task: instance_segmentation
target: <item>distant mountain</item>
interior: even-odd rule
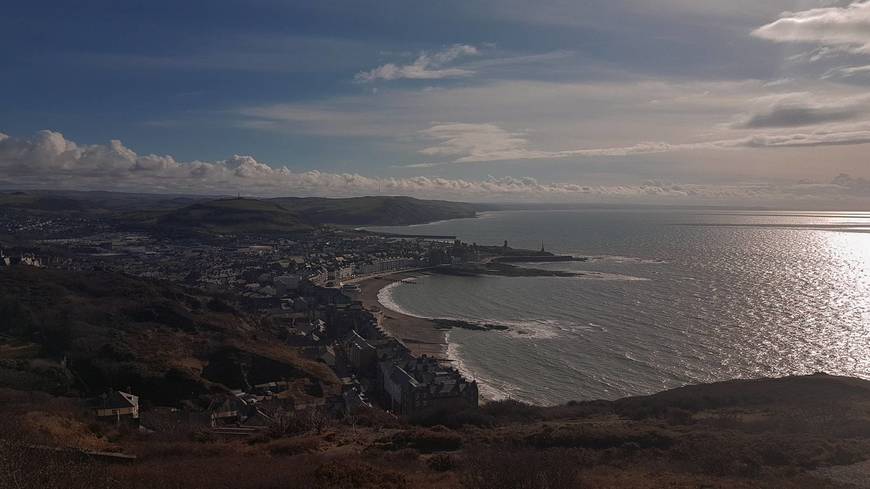
[[[59,195],[43,195],[24,192],[13,192],[11,193],[0,194],[0,207],[7,207],[37,211],[58,212],[75,212],[85,210],[84,202]]]
[[[476,216],[476,207],[470,204],[441,201],[422,200],[406,197],[361,197],[341,199],[315,198],[278,198],[261,200],[244,198],[221,199],[197,203],[167,212],[143,213],[129,218],[151,224],[163,232],[206,234],[271,233],[291,233],[309,230],[318,225],[342,225],[359,226],[368,225],[397,226]]]
[[[358,226],[399,226],[425,223],[443,220],[475,217],[478,211],[489,209],[482,205],[434,200],[422,200],[408,197],[388,196],[345,198],[300,198],[288,197],[264,199],[110,192],[70,191],[13,191],[0,191],[0,210],[37,215],[58,215],[94,218],[113,223],[118,229],[154,232],[169,236],[214,238],[223,235],[257,234],[261,235],[305,233],[321,225]]]
[[[275,201],[232,198],[197,203],[159,215],[153,223],[160,232],[173,232],[203,234],[223,234],[256,233],[262,234],[302,232],[313,228],[311,222],[292,210]]]
[[[240,232],[251,231],[274,232],[296,231],[324,224],[359,226],[402,226],[451,219],[475,217],[478,211],[491,210],[493,206],[396,196],[377,196],[346,198],[288,197],[264,199],[133,193],[94,191],[0,191],[0,208],[10,208],[41,213],[76,213],[113,216],[131,223],[159,224],[174,229],[188,228],[211,232]]]
[[[365,197],[333,199],[329,198],[278,198],[270,200],[305,217],[307,221],[317,224],[397,226],[418,224],[450,219],[475,217],[479,207],[472,204],[435,200],[422,200],[409,197],[393,196],[371,196]]]

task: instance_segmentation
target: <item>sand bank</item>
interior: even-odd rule
[[[443,329],[439,329],[437,323],[433,320],[406,315],[386,308],[378,302],[378,294],[384,287],[407,278],[416,277],[426,273],[422,271],[413,271],[379,275],[375,277],[363,279],[356,282],[361,290],[359,297],[365,308],[376,316],[380,324],[387,333],[402,341],[416,356],[424,354],[447,360],[447,347],[446,334]]]

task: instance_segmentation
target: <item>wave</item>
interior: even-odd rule
[[[494,386],[496,382],[480,375],[475,371],[467,366],[461,354],[461,345],[451,340],[449,330],[445,335],[447,346],[446,356],[454,367],[466,378],[476,380],[482,397],[485,401],[497,401],[511,398],[514,390],[511,386],[504,385],[500,388]],[[484,324],[473,320],[454,318],[433,318],[414,314],[399,305],[393,298],[393,291],[398,287],[405,284],[400,281],[396,281],[382,288],[377,295],[378,302],[384,307],[397,313],[413,317],[432,320],[443,319],[457,321],[463,321],[478,324]],[[492,321],[485,324],[502,324],[509,327],[517,327],[521,325],[528,325],[534,322],[523,322],[519,321],[501,322]],[[525,330],[501,332],[521,337],[534,337],[531,335],[524,335]],[[489,333],[498,333],[498,331],[490,331]]]
[[[654,264],[667,264],[667,261],[660,259],[653,259],[634,257],[615,255],[598,255],[594,256],[589,256],[589,261],[600,261],[620,263]]]
[[[648,278],[622,274],[588,270],[566,266],[562,264],[536,263],[528,263],[530,264],[516,265],[518,268],[539,269],[557,271],[561,271],[579,274],[575,276],[565,277],[508,277],[511,279],[536,278],[565,279],[608,281],[647,281],[652,280]]]
[[[470,369],[464,361],[461,352],[461,346],[450,339],[449,331],[446,336],[447,346],[446,356],[450,359],[452,366],[458,370],[465,378],[477,381],[480,396],[486,401],[497,401],[511,398],[511,389],[502,390],[494,386],[492,381],[484,377],[479,376],[473,369]]]
[[[515,320],[483,319],[464,317],[450,317],[442,316],[436,317],[420,315],[412,312],[403,307],[396,302],[393,293],[396,288],[405,284],[399,280],[380,289],[377,296],[378,302],[384,307],[394,312],[408,316],[435,321],[445,321],[462,322],[483,327],[490,326],[505,327],[505,330],[493,329],[485,333],[490,334],[506,334],[516,338],[529,339],[550,339],[558,337],[561,333],[570,329],[564,323],[554,320]]]
[[[433,319],[417,315],[410,312],[401,307],[399,304],[394,301],[393,294],[394,288],[405,284],[401,281],[396,281],[384,287],[378,291],[377,298],[378,302],[384,307],[397,313],[413,317],[416,317],[424,319]]]
[[[586,280],[618,281],[650,281],[651,279],[647,278],[621,274],[601,272],[579,272],[587,274],[576,277],[577,279]]]

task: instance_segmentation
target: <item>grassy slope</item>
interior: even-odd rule
[[[145,437],[121,433],[108,436],[114,447],[141,456],[135,465],[102,467],[95,477],[117,482],[116,487],[224,487],[228,480],[238,489],[289,488],[380,488],[411,489],[416,487],[484,489],[613,488],[848,488],[853,486],[826,478],[826,472],[849,476],[856,464],[870,457],[870,382],[824,375],[700,385],[651,396],[608,402],[601,401],[542,408],[506,401],[488,404],[479,411],[411,420],[417,424],[373,413],[330,423],[325,429],[270,434],[247,440],[193,440],[191,433],[177,432]],[[17,420],[48,442],[100,443],[62,398],[38,398],[39,415],[32,414],[34,396],[0,390],[7,400],[0,422]],[[91,487],[63,483],[57,487]]]
[[[304,231],[312,228],[311,224],[298,213],[276,202],[252,199],[221,199],[194,204],[165,214],[156,219],[156,224],[161,231],[172,230],[198,232],[213,234],[255,233],[279,233]]]
[[[151,220],[156,227],[162,231],[192,232],[205,234],[270,233],[288,233],[304,231],[321,224],[350,225],[404,225],[475,216],[474,207],[468,204],[440,201],[425,201],[404,197],[361,197],[346,199],[305,198],[283,198],[263,200],[251,199],[223,199],[199,203],[156,216],[145,214],[140,215]]]
[[[152,194],[139,194],[118,192],[82,191],[8,191],[0,193],[0,207],[8,207],[28,210],[49,212],[102,214],[133,211],[175,209],[198,202],[212,199],[207,197]]]
[[[318,379],[335,384],[333,374],[322,365],[300,358],[292,349],[282,347],[274,332],[236,311],[218,299],[171,285],[104,272],[74,273],[14,266],[0,274],[0,343],[5,345],[0,351],[0,387],[42,390],[59,394],[94,394],[113,388],[132,387],[146,398],[171,403],[203,394],[237,387],[238,362],[250,362],[261,370],[251,373],[250,378],[265,382],[280,377]],[[65,356],[69,367],[63,368],[58,361]]]
[[[409,225],[448,219],[476,216],[476,207],[470,204],[435,200],[421,200],[408,197],[378,197],[372,196],[343,199],[309,198],[280,198],[271,200],[289,208],[304,216],[312,222],[320,224],[363,225]]]
[[[474,217],[479,206],[463,203],[417,199],[406,197],[364,197],[340,199],[314,198],[237,199],[233,198],[214,199],[206,197],[116,193],[108,192],[0,192],[0,207],[34,215],[71,215],[88,218],[97,217],[108,219],[121,229],[152,231],[170,236],[211,238],[221,235],[256,234],[290,234],[303,233],[325,224],[356,226],[371,225],[410,225],[449,219]]]

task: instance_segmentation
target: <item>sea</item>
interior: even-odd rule
[[[870,212],[795,212],[654,208],[589,208],[585,209],[487,212],[475,218],[404,227],[370,228],[379,231],[419,235],[453,235],[465,242],[526,248],[590,258],[585,262],[523,264],[530,267],[585,272],[582,276],[570,278],[426,275],[412,283],[395,283],[379,291],[379,302],[388,309],[423,318],[444,318],[508,326],[506,331],[449,330],[449,355],[459,370],[480,383],[482,395],[489,400],[512,399],[549,406],[575,400],[609,399],[648,394],[680,386],[739,378],[773,377],[821,372],[870,378]]]

